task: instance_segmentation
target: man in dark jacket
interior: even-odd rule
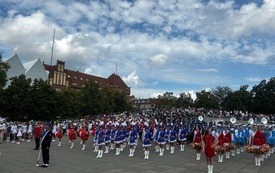
[[[42,135],[41,142],[42,155],[43,161],[43,165],[42,163],[41,167],[49,167],[49,152],[50,146],[52,139],[52,134],[51,127],[50,123],[45,123],[45,127],[44,131]]]

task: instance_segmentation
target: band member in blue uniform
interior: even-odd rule
[[[184,151],[185,146],[184,143],[184,142],[188,140],[186,139],[187,135],[187,129],[181,125],[179,130],[178,139],[180,143],[180,151]]]
[[[144,130],[144,133],[142,141],[142,145],[144,148],[144,152],[145,156],[144,159],[149,159],[149,147],[151,146],[151,142],[150,141],[152,137],[152,135],[150,131],[149,127],[146,126]]]
[[[170,153],[172,153],[170,154],[174,153],[175,145],[177,138],[177,133],[174,128],[173,125],[174,124],[171,124],[168,136],[168,142],[170,143],[171,149]]]
[[[130,131],[129,134],[128,140],[128,144],[130,148],[130,152],[129,157],[133,157],[134,155],[135,149],[136,143],[137,145],[138,135],[138,131],[133,127],[135,126],[132,126]]]
[[[42,155],[43,161],[43,165],[42,163],[41,167],[49,167],[49,152],[52,139],[52,134],[51,127],[50,123],[45,123],[44,126],[44,131],[42,135],[41,142]]]
[[[109,153],[109,145],[111,141],[111,130],[109,126],[110,125],[107,125],[105,130],[104,131],[104,138],[105,148],[105,152],[103,153]]]
[[[103,149],[105,144],[104,139],[104,135],[103,126],[99,126],[99,129],[97,135],[97,139],[96,143],[97,141],[96,145],[98,146],[98,154],[96,158],[102,158],[103,154]]]
[[[157,140],[159,147],[159,152],[160,150],[159,156],[163,156],[164,150],[164,146],[166,142],[165,141],[165,129],[164,131],[162,124],[159,128],[159,130]]]

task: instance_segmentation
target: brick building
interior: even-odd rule
[[[57,64],[52,66],[47,64],[43,63],[45,69],[48,73],[48,77],[49,83],[51,86],[57,90],[61,90],[63,88],[67,88],[69,87],[75,89],[80,89],[84,87],[86,82],[91,81],[93,81],[98,84],[101,88],[109,86],[109,87],[113,88],[118,91],[122,91],[126,93],[129,97],[130,93],[130,87],[128,87],[122,79],[118,75],[113,73],[107,78],[100,77],[83,73],[82,72],[70,70],[65,68],[65,62],[63,61],[57,60]]]

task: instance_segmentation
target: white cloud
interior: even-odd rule
[[[198,71],[208,73],[216,73],[219,71],[215,68],[207,68],[205,69],[198,69]]]
[[[164,55],[163,54],[159,54],[157,55],[156,55],[150,58],[151,62],[156,65],[158,66],[162,65],[166,62],[168,58]]]
[[[122,78],[125,83],[130,86],[134,86],[134,87],[138,86],[139,82],[139,77],[136,73],[136,71],[134,71],[130,73],[127,77],[123,76]]]
[[[38,58],[48,64],[51,50],[53,28],[57,29],[54,52],[54,59],[64,59],[68,68],[107,77],[115,71],[115,65],[119,66],[119,74],[123,76],[127,84],[136,89],[140,87],[159,87],[164,83],[174,85],[190,85],[194,84],[200,87],[224,84],[233,79],[222,75],[223,69],[218,67],[219,63],[228,62],[235,64],[241,63],[264,66],[273,61],[275,46],[274,38],[275,20],[275,1],[265,0],[263,6],[257,6],[252,3],[248,3],[239,9],[234,9],[234,1],[209,1],[209,3],[203,3],[199,0],[171,1],[162,0],[158,1],[139,0],[133,2],[121,0],[114,0],[103,3],[99,1],[91,1],[84,3],[73,1],[46,1],[38,0],[34,3],[28,0],[24,1],[13,0],[13,9],[6,12],[8,16],[0,17],[0,46],[9,54],[16,53],[27,60]],[[144,92],[161,93],[166,91],[160,90],[155,91],[148,89]],[[151,81],[159,81],[155,84]]]

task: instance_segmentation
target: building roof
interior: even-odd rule
[[[120,77],[120,76],[117,75],[113,73],[113,74],[108,77],[107,79],[109,84],[112,85],[117,85],[123,87],[128,87],[125,83]]]
[[[89,81],[93,81],[99,85],[101,87],[107,86],[108,84],[107,80],[104,78],[92,75],[87,74],[77,71],[76,71],[65,69],[66,75],[67,75],[67,79],[72,86],[73,84],[73,87],[80,88],[82,88],[85,84],[85,83]]]
[[[36,59],[25,63],[23,64],[17,54],[14,54],[5,61],[7,63],[11,66],[10,67],[7,72],[7,78],[9,79],[13,77],[18,76],[23,74],[27,77],[25,78],[31,78],[32,82],[35,79],[40,79],[47,80],[47,75],[46,71],[43,67],[42,63],[41,63],[40,59]],[[10,84],[10,80],[9,81],[8,79],[6,87],[7,86]]]
[[[125,88],[129,88],[119,76],[115,74],[110,75],[108,78],[105,78],[88,74],[87,74],[77,71],[66,69],[64,69],[64,73],[66,73],[66,78],[69,82],[69,85],[74,88],[82,88],[85,84],[85,83],[89,81],[93,81],[97,83],[100,87],[111,86],[117,86]],[[45,64],[44,65],[45,70],[49,71],[50,76],[48,77],[53,77],[54,72],[57,68],[57,65],[53,65],[53,66]],[[58,61],[59,63],[62,61]]]

